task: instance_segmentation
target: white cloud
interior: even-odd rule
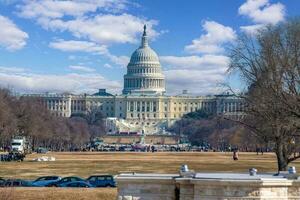
[[[23,31],[19,28],[9,19],[1,15],[0,16],[0,25],[1,29],[0,34],[0,45],[8,50],[13,51],[23,48],[26,44],[26,41],[28,37],[29,37],[27,33]]]
[[[285,7],[284,5],[280,3],[276,3],[272,4],[267,0],[247,0],[245,3],[240,6],[238,11],[240,15],[246,16],[247,17],[251,19],[255,24],[254,25],[244,26],[240,26],[241,30],[249,34],[256,34],[258,30],[266,26],[264,25],[271,24],[276,24],[279,22],[284,20],[285,14]]]
[[[112,68],[112,66],[110,64],[106,63],[104,65],[105,68]]]
[[[61,40],[57,40],[50,43],[50,47],[67,52],[73,52],[78,51],[102,55],[109,59],[113,63],[125,67],[129,60],[128,56],[120,56],[112,54],[108,49],[112,44],[138,43],[142,32],[143,25],[147,23],[147,31],[150,39],[154,39],[164,31],[158,32],[152,28],[159,23],[155,20],[147,19],[143,17],[131,15],[125,12],[128,8],[129,5],[135,5],[125,0],[67,0],[63,1],[53,0],[39,0],[33,1],[29,0],[25,0],[24,3],[18,6],[18,12],[19,16],[35,20],[40,25],[47,30],[71,33],[76,38],[69,41]]]
[[[122,84],[119,81],[109,80],[105,78],[100,74],[95,73],[89,74],[91,73],[80,74],[74,73],[55,75],[57,74],[48,74],[20,73],[6,73],[0,71],[0,87],[6,87],[13,88],[16,92],[31,93],[58,92],[59,93],[66,92],[70,92],[78,94],[83,93],[92,93],[96,92],[100,88],[106,88],[113,93],[120,93]]]
[[[18,6],[19,16],[33,19],[44,28],[48,30],[49,29],[53,31],[68,31],[76,37],[82,39],[87,39],[101,44],[124,43],[137,43],[137,36],[141,34],[142,28],[144,24],[147,24],[149,36],[153,39],[160,34],[152,28],[158,23],[154,20],[149,20],[129,14],[123,13],[129,3],[125,0],[78,0],[72,1],[42,0],[33,1],[28,0],[23,4]],[[115,12],[115,11],[122,11],[121,15]]]
[[[69,69],[78,71],[87,72],[93,72],[97,71],[93,68],[84,66],[76,65],[72,65],[68,67]]]
[[[224,83],[230,59],[226,56],[222,55],[224,51],[224,45],[233,41],[237,38],[235,31],[230,27],[225,26],[214,21],[205,21],[202,26],[205,33],[198,38],[192,41],[192,44],[185,46],[185,51],[194,54],[200,53],[203,55],[179,56],[161,56],[160,60],[165,69],[164,71],[166,79],[166,87],[168,94],[179,94],[186,89],[192,94],[204,95],[209,94],[215,94],[221,92],[222,88],[220,87],[222,83]]]
[[[87,13],[97,11],[98,9],[102,9],[106,11],[110,11],[115,12],[120,11],[125,9],[127,2],[124,0],[66,0],[62,1],[58,0],[38,0],[34,1],[30,0],[25,0],[24,3],[18,6],[19,10],[19,15],[26,18],[50,18],[52,19],[57,18],[61,18],[65,16],[81,16]]]
[[[206,55],[202,56],[189,56],[183,57],[169,56],[165,56],[159,57],[163,65],[169,69],[164,71],[165,77],[166,77],[167,91],[170,94],[179,94],[184,89],[188,90],[194,94],[209,94],[218,93],[220,89],[219,84],[225,80],[226,75],[226,71],[228,67],[229,59],[228,57],[219,55]]]
[[[37,19],[37,22],[45,28],[55,31],[69,31],[75,37],[81,39],[86,39],[102,44],[125,43],[136,43],[140,40],[136,38],[141,35],[143,25],[147,23],[147,27],[149,38],[153,39],[159,35],[153,28],[158,22],[154,20],[147,20],[125,13],[120,15],[108,14],[99,14],[93,17],[79,17],[75,19],[71,20],[56,19],[42,18]]]
[[[262,24],[255,24],[257,25],[243,26],[240,27],[242,31],[248,33],[246,34],[254,35],[260,30],[264,28],[266,26]]]
[[[129,57],[125,56],[118,56],[111,54],[105,45],[98,45],[97,43],[93,42],[84,41],[72,40],[67,41],[65,40],[61,40],[61,39],[50,43],[49,46],[52,48],[58,49],[62,51],[69,52],[84,52],[97,54],[102,55],[106,57],[112,62],[117,65],[124,67],[128,64],[129,60]]]
[[[275,24],[283,20],[284,18],[285,12],[285,8],[283,4],[279,3],[275,3],[273,4],[269,3],[269,0],[247,0],[245,3],[240,6],[239,10],[239,14],[242,15],[249,17],[254,22],[260,24]]]
[[[197,70],[177,69],[175,70],[168,70],[164,72],[166,77],[166,85],[168,94],[180,94],[183,90],[187,89],[191,94],[201,94],[199,95],[216,94],[220,92],[219,82],[221,84],[224,80],[224,74],[212,73],[209,72],[204,70]]]
[[[224,50],[222,46],[226,43],[231,42],[236,38],[236,36],[235,32],[231,27],[225,26],[214,21],[205,21],[203,25],[202,24],[203,29],[206,33],[202,35],[198,39],[194,39],[190,45],[185,46],[185,50],[188,52],[193,53],[219,53],[224,51],[222,50]]]
[[[204,55],[202,56],[184,56],[180,57],[176,56],[161,56],[160,59],[162,63],[166,66],[170,66],[171,68],[182,69],[188,69],[207,70],[216,68],[218,69],[222,69],[226,68],[226,71],[229,61],[229,58],[225,56],[219,55]]]
[[[0,66],[0,73],[21,73],[27,71],[23,68],[17,67],[6,67]]]
[[[104,55],[108,57],[111,62],[122,67],[126,67],[129,62],[130,58],[127,56],[118,56],[111,54],[109,51]]]
[[[58,49],[62,51],[69,52],[77,52],[77,51],[93,53],[99,54],[101,55],[106,53],[107,51],[107,47],[103,45],[99,45],[93,42],[84,41],[72,40],[67,41],[65,40],[60,39],[50,43],[49,46],[52,48]]]

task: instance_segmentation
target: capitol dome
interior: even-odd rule
[[[143,63],[154,63],[159,64],[159,60],[157,55],[154,50],[152,50],[149,46],[145,46],[145,47],[142,46],[135,50],[131,57],[130,62],[130,64]]]
[[[158,56],[155,51],[150,48],[148,41],[146,30],[146,26],[145,24],[141,44],[141,46],[133,52],[129,63],[127,67],[127,73],[124,77],[124,85],[123,94],[132,94],[155,95],[160,95],[164,94],[165,90],[165,83],[164,76],[162,73],[161,67]]]

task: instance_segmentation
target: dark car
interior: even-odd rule
[[[29,187],[31,186],[30,182],[26,181],[27,180],[17,179],[9,179],[4,182],[4,187]]]
[[[47,185],[45,186],[50,187],[63,187],[67,184],[71,182],[83,181],[84,182],[85,180],[79,177],[65,177],[60,180],[55,182],[50,183]]]
[[[70,182],[63,185],[62,187],[79,187],[90,188],[95,187],[89,183],[85,181],[73,181],[75,182]]]
[[[5,182],[6,180],[0,177],[0,187],[4,187]]]
[[[92,175],[94,176],[90,176],[86,181],[95,187],[116,187],[116,183],[113,176],[111,175]]]
[[[48,150],[47,148],[39,147],[36,152],[41,154],[45,154],[49,151]]]
[[[42,176],[44,177],[39,177],[39,178],[32,182],[32,186],[37,187],[42,187],[47,186],[47,185],[58,181],[61,180],[61,177],[57,176]]]

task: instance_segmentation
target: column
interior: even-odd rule
[[[150,101],[150,112],[153,112],[153,103],[154,102]]]

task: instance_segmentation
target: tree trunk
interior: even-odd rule
[[[285,155],[287,154],[283,151],[285,151],[284,145],[279,142],[278,142],[276,146],[276,152],[278,167],[278,172],[281,171],[287,171],[288,163],[288,159]]]

